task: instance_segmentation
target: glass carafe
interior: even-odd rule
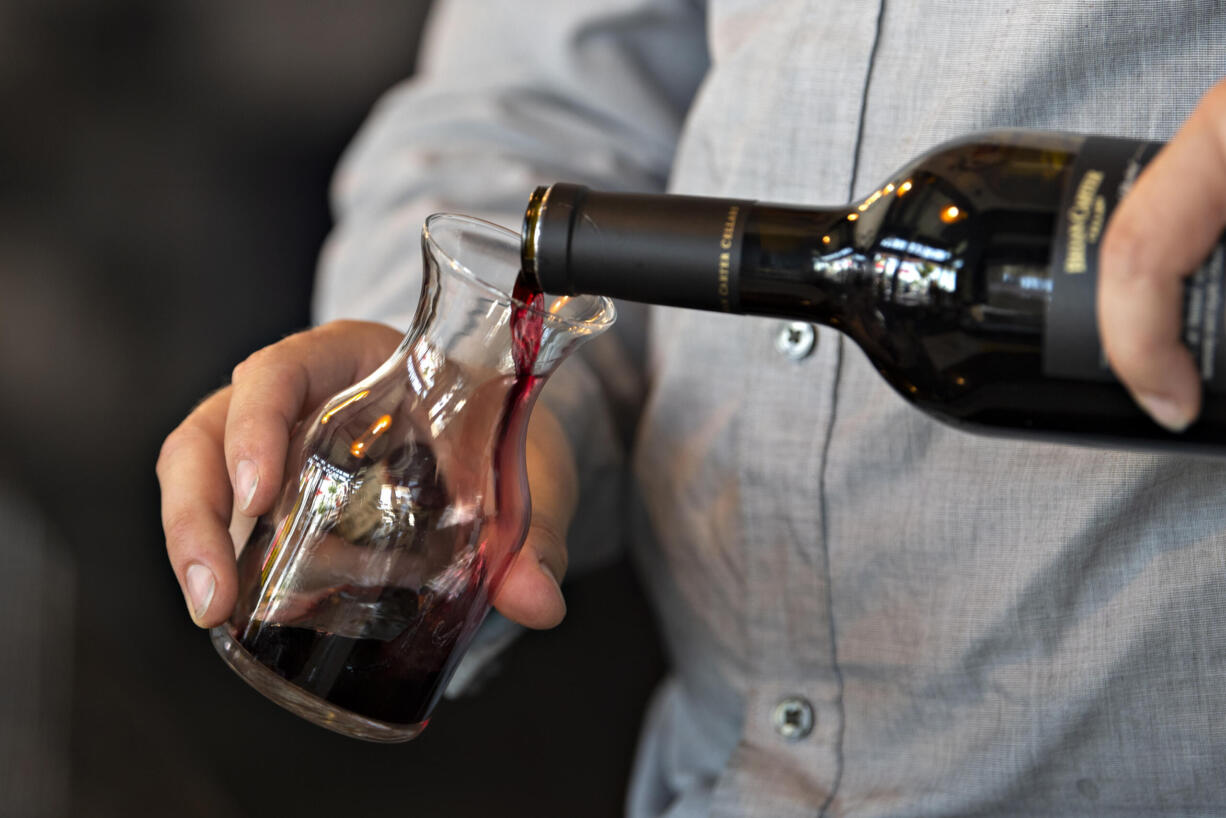
[[[422,293],[413,324],[393,356],[370,376],[326,401],[315,416],[301,424],[291,445],[286,481],[274,510],[258,520],[239,556],[239,597],[233,617],[211,631],[215,647],[237,673],[272,700],[316,723],[349,736],[378,741],[404,741],[418,735],[488,608],[498,585],[526,536],[531,510],[525,470],[525,435],[532,406],[547,378],[576,347],[610,327],[616,314],[610,300],[598,297],[560,297],[525,303],[516,289],[520,246],[518,234],[475,218],[438,213],[426,221],[422,238],[424,265]]]

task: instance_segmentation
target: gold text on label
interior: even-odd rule
[[[1068,212],[1068,247],[1063,271],[1072,274],[1084,273],[1087,269],[1087,244],[1095,242],[1099,236],[1105,216],[1105,203],[1098,192],[1104,178],[1104,172],[1091,170],[1085,174],[1078,185],[1072,205]]]
[[[717,283],[717,293],[719,297],[721,308],[725,311],[730,311],[730,281],[731,251],[739,209],[738,205],[732,205],[728,211],[721,236]]]

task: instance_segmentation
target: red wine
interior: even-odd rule
[[[521,240],[524,267],[548,293],[595,293],[656,304],[809,320],[836,328],[854,340],[897,394],[939,420],[971,430],[1120,446],[1188,449],[1221,454],[1226,440],[1226,247],[1219,247],[1187,284],[1183,335],[1201,370],[1206,392],[1201,418],[1181,435],[1170,434],[1144,415],[1108,370],[1100,348],[1093,303],[1098,246],[1112,210],[1160,144],[1029,131],[973,135],[942,146],[906,165],[861,201],[829,209],[699,197],[605,193],[563,183],[536,190],[528,206]]]
[[[543,329],[543,318],[544,294],[533,278],[521,271],[517,276],[512,293],[513,302],[511,323],[512,353],[518,379],[528,382],[522,389],[529,389],[534,366],[539,353]]]
[[[514,380],[508,392],[499,436],[501,441],[495,464],[501,483],[503,477],[509,478],[503,484],[508,490],[511,486],[509,479],[518,472],[518,479],[526,481],[521,456],[532,403],[542,380],[534,373],[544,332],[544,294],[532,278],[520,271],[513,286],[510,325],[512,358],[515,370]],[[531,507],[525,517],[525,534]],[[528,492],[524,487],[523,496],[528,498]]]
[[[317,608],[340,608],[364,599],[392,609],[409,624],[389,638],[373,636],[352,637],[294,625],[252,622],[243,630],[241,642],[250,654],[274,673],[339,707],[372,719],[397,724],[413,724],[425,722],[461,654],[455,649],[474,630],[485,610],[485,571],[479,567],[471,572],[466,589],[451,597],[428,590],[416,593],[404,588],[337,588],[317,602]],[[327,620],[326,611],[309,610],[302,619]]]
[[[449,526],[440,518],[454,502],[443,483],[430,447],[408,444],[385,459],[384,479],[402,488],[396,512],[403,525],[376,533],[342,513],[332,530],[345,539],[338,551],[401,554],[405,574],[429,578],[415,587],[391,586],[328,585],[326,574],[311,591],[314,578],[302,567],[294,578],[300,588],[281,598],[260,579],[278,553],[276,528],[269,517],[260,518],[239,561],[240,571],[251,575],[241,585],[252,589],[253,599],[241,600],[232,621],[236,638],[255,659],[276,674],[337,706],[366,717],[395,724],[413,724],[424,721],[440,695],[467,642],[483,618],[488,604],[488,578],[480,537],[484,522],[479,518]],[[308,462],[305,483],[314,480],[326,490],[328,471]],[[325,568],[343,572],[335,555],[325,558],[315,557]]]
[[[526,537],[531,519],[531,503],[524,457],[527,427],[533,403],[543,381],[535,372],[544,332],[545,322],[543,310],[545,295],[531,278],[521,270],[518,274],[512,292],[510,328],[512,357],[515,371],[514,379],[507,395],[499,436],[500,444],[495,456],[495,480],[498,487],[500,508],[509,508],[522,501],[523,513],[516,530],[505,529],[502,536],[506,542],[514,542],[516,549]]]

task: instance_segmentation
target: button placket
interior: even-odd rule
[[[754,547],[744,548],[747,656],[753,674],[745,702],[744,736],[733,762],[736,772],[725,779],[729,784],[770,779],[780,784],[774,815],[802,815],[790,794],[835,788],[840,774],[840,689],[834,661],[822,524],[821,480],[826,432],[833,420],[841,357],[838,335],[808,322],[772,321],[763,325],[751,358],[759,364],[746,370],[743,413],[746,418],[789,418],[789,422],[747,424],[738,445],[745,476],[740,486],[743,531],[752,532]],[[790,759],[786,773],[779,772],[783,758]]]

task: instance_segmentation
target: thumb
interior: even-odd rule
[[[1111,219],[1102,244],[1098,298],[1098,315],[1104,350],[1115,373],[1139,403],[1158,423],[1175,432],[1192,423],[1201,408],[1201,380],[1190,353],[1181,343],[1183,280],[1208,256],[1226,224],[1226,85],[1223,81],[1206,95],[1172,140],[1146,167]]]
[[[565,572],[566,555],[565,544],[552,530],[533,525],[523,546],[503,581],[494,600],[494,606],[509,619],[530,628],[547,629],[560,624],[566,613],[566,603],[559,585]]]

